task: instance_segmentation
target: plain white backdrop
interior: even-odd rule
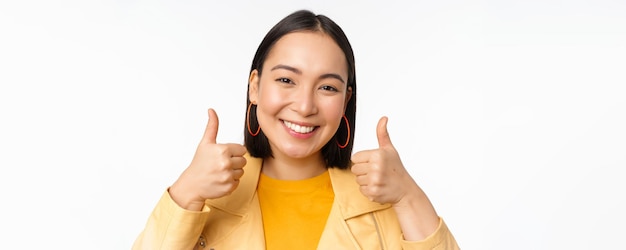
[[[35,247],[61,249],[129,249],[163,191],[172,183],[190,162],[207,120],[206,109],[215,108],[221,120],[218,142],[242,142],[247,78],[252,57],[264,34],[280,19],[295,10],[306,9],[329,16],[343,27],[353,46],[357,62],[358,102],[355,151],[376,147],[375,124],[381,116],[388,115],[390,136],[408,169],[432,200],[438,212],[447,222],[462,249],[623,249],[623,238],[626,233],[626,174],[626,1],[419,1],[407,2],[357,1],[351,2],[317,1],[117,1],[3,1],[0,5],[0,221],[0,249],[30,249]]]

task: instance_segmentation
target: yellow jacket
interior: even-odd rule
[[[261,168],[262,159],[248,157],[244,175],[240,180],[239,187],[230,195],[215,200],[207,200],[202,211],[189,211],[177,206],[166,190],[149,218],[145,228],[136,240],[132,249],[147,249],[151,250],[166,249],[170,250],[197,249],[215,250],[228,249],[265,249],[262,216],[256,190]],[[440,250],[459,249],[455,239],[441,218],[439,228],[426,239],[418,242],[410,242],[403,240],[401,230],[394,209],[388,204],[381,204],[370,201],[360,193],[355,177],[350,171],[330,168],[329,172],[333,189],[335,194],[335,199],[317,249],[435,249]]]

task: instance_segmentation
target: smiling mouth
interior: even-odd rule
[[[297,133],[304,134],[310,133],[311,132],[317,128],[316,126],[304,126],[298,125],[288,121],[283,120],[284,125],[293,131]]]

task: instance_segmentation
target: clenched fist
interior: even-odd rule
[[[183,208],[197,211],[201,210],[206,199],[212,199],[226,196],[236,189],[244,172],[243,168],[247,162],[244,156],[247,151],[244,145],[234,143],[220,144],[216,143],[219,121],[216,112],[212,109],[208,110],[209,119],[202,139],[198,146],[192,161],[176,181],[169,189],[170,195],[175,202]]]

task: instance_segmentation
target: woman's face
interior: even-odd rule
[[[351,94],[351,89],[347,88],[348,75],[347,64],[344,53],[331,37],[320,32],[294,32],[286,35],[279,39],[270,51],[266,59],[260,77],[256,70],[251,73],[249,93],[250,101],[257,105],[257,117],[260,127],[269,140],[272,151],[275,157],[282,156],[293,158],[317,157],[321,154],[320,150],[332,137],[339,127],[347,103]]]

